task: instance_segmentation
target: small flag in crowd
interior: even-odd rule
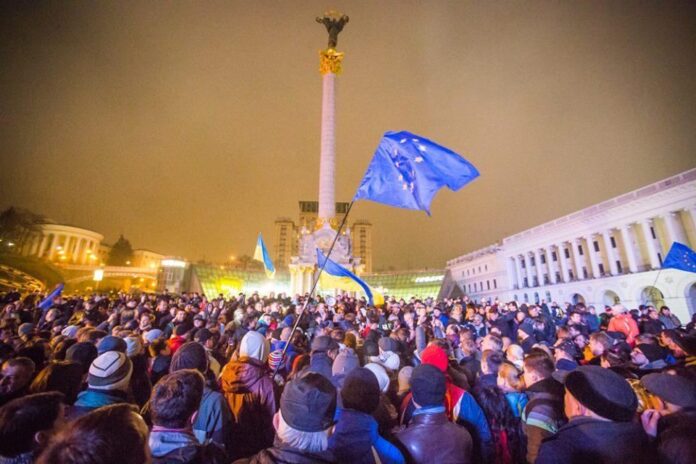
[[[671,268],[696,273],[696,252],[685,245],[674,241],[671,247],[663,262],[662,268]]]
[[[261,233],[258,236],[256,247],[254,252],[253,259],[262,263],[263,263],[264,267],[267,277],[273,279],[275,275],[275,269],[266,247],[263,241]]]
[[[478,170],[469,162],[453,151],[422,137],[406,131],[385,133],[378,147],[353,200],[365,199],[401,208],[425,210],[430,215],[430,205],[434,196],[440,188],[445,186],[454,191],[458,190],[479,176]]]
[[[363,291],[372,305],[379,305],[384,303],[384,299],[382,295],[376,292],[365,282],[353,273],[324,255],[321,250],[317,248],[317,263],[320,268],[324,265],[324,272],[321,274],[320,281],[322,288],[331,288],[349,291]]]
[[[45,311],[49,309],[53,305],[53,300],[61,294],[64,288],[64,283],[59,283],[50,294],[46,296],[46,298],[39,303],[38,307]]]

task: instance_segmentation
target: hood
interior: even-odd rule
[[[126,402],[126,394],[122,392],[113,390],[111,391],[104,391],[88,389],[79,393],[74,406],[86,408],[98,408],[104,406]]]
[[[239,351],[240,357],[250,357],[265,363],[270,351],[270,343],[261,333],[254,331],[250,331],[245,334],[240,343]]]
[[[347,409],[338,409],[336,416],[337,421],[334,432],[329,439],[329,450],[332,451],[339,462],[347,462],[359,460],[371,451],[372,444],[378,439],[378,427],[377,423],[373,417],[367,414],[353,410]]]
[[[256,359],[248,358],[241,358],[236,361],[232,361],[224,367],[221,377],[221,385],[223,392],[242,394],[251,392],[253,386],[267,374],[265,365]]]
[[[167,432],[151,431],[149,438],[149,446],[154,457],[161,457],[181,448],[191,448],[186,450],[180,452],[182,458],[184,454],[194,456],[197,454],[198,442],[193,434],[181,432]],[[190,462],[187,460],[181,462]]]

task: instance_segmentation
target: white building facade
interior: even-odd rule
[[[36,257],[57,263],[68,264],[98,264],[98,249],[104,236],[96,232],[68,225],[47,223],[40,225],[40,232],[33,235],[28,241],[21,253],[22,255]]]
[[[696,311],[696,273],[668,269],[660,270],[662,262],[673,242],[680,242],[696,250],[696,168],[508,237],[494,245],[450,260],[446,265],[463,291],[471,297],[523,302],[582,302],[593,305],[600,311],[605,306],[620,302],[631,309],[641,304],[668,305],[685,324]]]

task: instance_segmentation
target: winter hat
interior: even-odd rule
[[[344,385],[340,392],[343,404],[343,407],[356,410],[367,414],[371,414],[378,408],[380,397],[380,388],[378,380],[371,370],[359,367],[350,372],[345,379]]]
[[[332,366],[332,375],[346,375],[355,369],[360,367],[360,363],[358,357],[352,349],[345,349],[338,354],[335,359]]]
[[[423,364],[414,368],[410,382],[413,399],[420,407],[435,406],[443,405],[446,391],[446,379],[444,373],[438,368],[429,364]]]
[[[364,367],[372,372],[376,377],[378,381],[380,389],[382,392],[386,393],[389,387],[390,381],[389,377],[385,369],[380,365],[376,363],[367,363]]]
[[[158,329],[151,329],[143,334],[143,339],[149,344],[151,344],[156,340],[163,337],[164,334],[163,334],[162,330]]]
[[[627,310],[624,305],[619,304],[615,304],[617,305],[612,306],[612,313],[617,315],[620,314],[627,312]]]
[[[67,349],[65,360],[68,361],[73,361],[79,363],[83,368],[83,373],[87,373],[93,361],[97,358],[98,354],[97,348],[91,342],[78,342]]]
[[[339,347],[338,343],[329,336],[324,335],[314,338],[311,344],[311,349],[312,353],[319,352],[326,352],[332,350],[338,349]]]
[[[631,421],[637,409],[638,403],[636,395],[627,381],[617,373],[599,366],[586,365],[577,368],[566,376],[564,381],[565,387],[577,401],[595,413],[607,419],[619,422],[627,422]]]
[[[412,376],[414,368],[411,366],[405,366],[399,371],[398,376],[398,394],[400,395],[405,393],[409,391],[410,387],[410,380]]]
[[[696,407],[696,384],[692,381],[682,376],[663,373],[654,373],[645,375],[641,380],[641,383],[646,389],[666,402],[685,408],[692,408]]]
[[[398,370],[400,365],[400,359],[399,355],[391,351],[386,351],[380,354],[378,363],[382,365],[386,369],[393,372]]]
[[[68,338],[76,338],[79,327],[74,325],[70,325],[66,327],[61,331],[61,335],[62,335]]]
[[[132,364],[130,360],[124,353],[115,351],[107,351],[96,358],[92,363],[89,369],[88,378],[88,382],[89,388],[97,390],[113,390],[126,391],[132,374]]]
[[[645,344],[639,344],[635,347],[642,352],[644,356],[648,359],[649,363],[657,360],[664,359],[664,352],[662,348],[658,345],[654,344],[649,344],[643,343]]]
[[[448,360],[446,352],[443,349],[436,345],[430,345],[421,352],[421,360],[422,364],[428,364],[437,367],[441,372],[446,373],[448,366]]]
[[[195,369],[202,373],[206,372],[208,368],[208,359],[207,354],[203,346],[195,342],[187,342],[180,347],[174,354],[171,361],[170,370],[172,372],[184,369]]]
[[[127,347],[126,349],[126,353],[129,358],[139,355],[143,352],[143,345],[140,338],[135,336],[129,336],[124,339]]]
[[[21,336],[28,336],[32,334],[34,334],[33,333],[35,329],[35,325],[32,323],[22,323],[18,328],[18,334]]]
[[[283,349],[278,349],[271,352],[268,357],[268,365],[269,369],[273,372],[282,364],[283,354]]]
[[[255,331],[248,331],[243,337],[240,343],[240,357],[247,357],[255,359],[265,363],[270,351],[270,345],[263,335]]]
[[[286,385],[280,400],[280,410],[282,418],[288,425],[294,429],[305,432],[317,432],[326,430],[334,424],[334,417],[337,401],[336,389],[329,380],[320,374],[311,371],[299,378],[290,382]]]
[[[398,351],[398,342],[390,337],[383,337],[378,340],[378,345],[381,352],[394,352]]]
[[[101,340],[97,346],[97,350],[100,355],[108,351],[117,351],[122,353],[126,353],[127,349],[127,345],[125,341],[121,338],[109,335]]]

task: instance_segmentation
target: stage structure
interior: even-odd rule
[[[298,255],[291,258],[289,268],[291,279],[291,290],[293,294],[303,294],[310,291],[316,270],[316,248],[320,248],[326,255],[337,233],[338,223],[336,214],[335,191],[335,162],[336,158],[335,137],[335,92],[336,78],[341,72],[344,53],[336,51],[338,35],[349,21],[348,16],[333,12],[328,12],[324,16],[316,18],[317,22],[324,25],[328,33],[328,47],[320,52],[320,72],[322,76],[322,109],[318,216],[314,230],[302,227],[299,238]],[[334,261],[356,273],[361,273],[360,259],[353,257],[350,230],[346,229],[339,236],[330,257]]]

